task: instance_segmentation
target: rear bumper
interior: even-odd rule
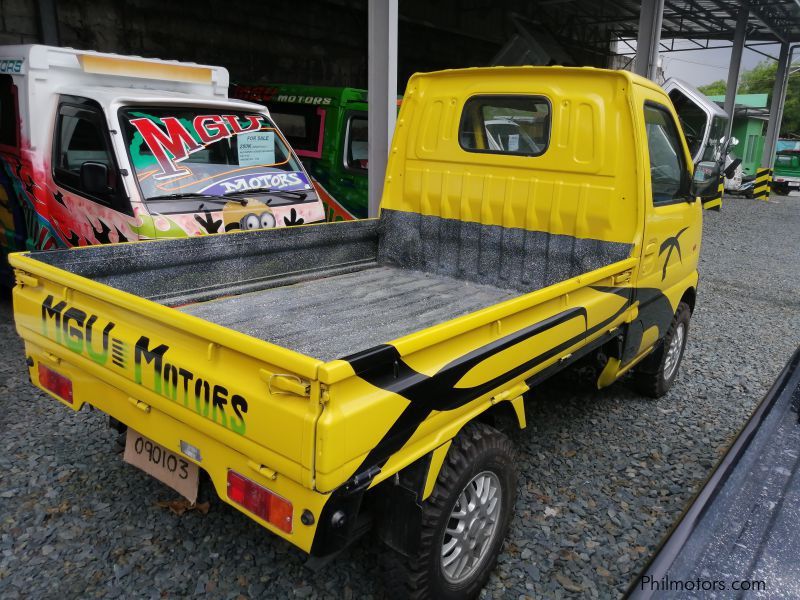
[[[314,492],[278,473],[272,478],[263,474],[255,461],[204,433],[154,408],[93,376],[69,361],[61,347],[55,344],[46,348],[26,340],[25,344],[31,382],[76,412],[85,404],[91,405],[197,465],[208,474],[220,498],[270,531],[285,539],[306,552],[311,550],[324,507],[330,495]],[[230,501],[227,492],[227,475],[230,468],[292,503],[292,532],[287,533]],[[68,402],[45,389],[40,383],[38,367],[40,363],[72,381],[73,403]],[[200,460],[195,460],[181,452],[181,440],[200,450]],[[313,522],[304,524],[300,516],[307,511],[304,521],[309,522],[308,513],[313,517]]]

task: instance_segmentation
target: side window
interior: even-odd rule
[[[347,124],[345,144],[345,166],[348,168],[361,171],[367,171],[368,167],[368,119],[364,116],[351,116]]]
[[[551,120],[550,102],[542,96],[474,96],[465,103],[459,126],[459,142],[462,149],[473,152],[496,153],[529,156],[538,156],[544,153],[549,143]]]
[[[107,206],[112,206],[117,187],[115,163],[107,139],[106,129],[101,111],[93,107],[63,104],[59,107],[56,125],[53,156],[53,172],[56,183]],[[83,188],[81,181],[81,167],[86,162],[100,163],[108,167],[109,179],[109,191],[104,194],[91,193]]]
[[[18,142],[17,138],[18,131],[16,97],[14,90],[12,78],[10,75],[0,75],[0,145],[16,147]]]
[[[672,116],[665,108],[651,104],[645,104],[644,112],[649,151],[653,205],[670,203],[677,199],[683,199],[686,195],[688,183],[688,171],[686,167],[679,135]]]
[[[284,103],[269,102],[270,115],[298,155],[319,158],[321,153],[321,144],[324,133],[325,110],[313,105],[308,106]]]

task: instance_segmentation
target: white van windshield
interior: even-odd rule
[[[285,191],[311,190],[311,183],[297,160],[270,119],[265,114],[216,109],[167,107],[149,108],[137,107],[120,110],[120,119],[125,142],[133,168],[144,199],[150,199],[171,194],[197,194],[220,195],[252,189],[265,189]]]

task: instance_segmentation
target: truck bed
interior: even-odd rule
[[[798,597],[800,593],[800,564],[797,559],[797,550],[800,544],[800,423],[797,418],[800,401],[800,349],[798,349],[718,466],[655,556],[628,591],[631,599],[660,598],[686,598],[687,592],[679,588],[684,583],[702,580],[723,582],[729,592],[734,581],[764,582],[763,597]],[[707,591],[702,597],[717,597]],[[733,597],[724,592],[718,597]]]
[[[268,341],[324,361],[342,357],[491,305],[518,295],[515,291],[425,272],[396,267],[376,265],[362,270],[183,306],[178,309],[184,312],[263,340]]]
[[[632,245],[454,220],[402,211],[384,210],[380,219],[161,241],[157,243],[128,244],[36,254],[36,259],[81,276],[322,361],[344,357],[498,303],[543,288],[628,258]]]

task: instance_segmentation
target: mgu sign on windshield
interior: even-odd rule
[[[149,118],[132,118],[130,122],[140,134],[159,165],[160,171],[152,176],[159,181],[190,173],[189,169],[178,164],[191,154],[203,149],[208,145],[219,140],[246,133],[259,131],[263,127],[272,126],[259,114],[240,116],[232,115],[197,115],[191,123],[200,144],[181,121],[174,117],[164,117],[160,119],[163,124],[163,129]]]

